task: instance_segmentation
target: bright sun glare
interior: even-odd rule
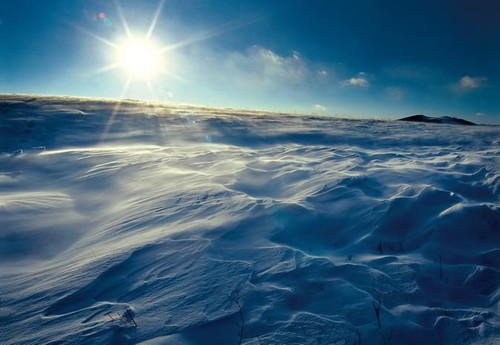
[[[130,39],[118,48],[118,58],[120,66],[129,76],[133,78],[150,79],[163,71],[163,57],[161,51],[150,41],[146,39]]]
[[[249,24],[256,20],[239,21],[231,22],[222,25],[218,28],[202,33],[163,47],[156,45],[151,38],[158,22],[161,13],[166,0],[159,0],[158,5],[150,24],[146,34],[142,37],[138,37],[130,28],[126,20],[118,0],[114,1],[117,14],[121,22],[126,35],[126,40],[121,44],[115,41],[111,41],[104,38],[84,29],[82,31],[107,45],[113,49],[115,53],[113,63],[102,67],[92,74],[98,74],[119,68],[123,70],[127,75],[121,94],[119,98],[123,98],[127,93],[129,85],[134,81],[146,82],[152,94],[154,94],[154,90],[151,82],[162,74],[166,74],[181,81],[183,80],[171,72],[170,65],[167,71],[164,57],[165,53],[197,42],[202,41]],[[100,12],[97,17],[108,27],[113,27],[113,22],[104,12]]]
[[[104,38],[84,29],[81,30],[90,36],[112,48],[115,53],[113,63],[98,69],[93,73],[98,74],[118,68],[122,70],[128,75],[122,89],[119,99],[123,99],[126,95],[130,84],[134,81],[138,81],[146,83],[152,95],[154,96],[154,89],[152,81],[161,74],[167,74],[181,81],[183,81],[169,70],[166,69],[164,57],[165,53],[224,33],[254,22],[254,20],[248,21],[239,21],[227,23],[215,29],[187,38],[176,43],[161,47],[154,44],[151,38],[155,29],[166,0],[159,0],[158,5],[146,34],[142,38],[138,38],[131,30],[126,20],[118,0],[114,1],[117,14],[120,19],[127,38],[122,44],[115,41],[111,41]],[[107,123],[104,133],[107,133],[120,109],[121,101],[118,101]],[[113,27],[113,22],[104,12],[100,12],[97,17],[102,20],[107,27]]]

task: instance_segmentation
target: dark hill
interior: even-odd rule
[[[476,125],[475,123],[462,119],[454,117],[447,116],[436,118],[438,117],[431,117],[423,115],[413,115],[403,118],[399,119],[399,121],[407,121],[411,122],[430,123],[445,124],[468,125]]]

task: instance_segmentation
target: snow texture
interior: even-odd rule
[[[410,344],[500,344],[500,252],[499,165],[500,127],[419,124],[405,122],[361,121],[124,101],[119,108],[111,101],[95,99],[2,96],[0,104],[0,338],[3,344],[216,344],[336,344],[341,345]]]

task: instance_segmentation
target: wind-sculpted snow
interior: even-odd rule
[[[500,131],[498,127],[467,127],[396,122],[360,121],[154,104],[126,101],[118,108],[111,101],[3,96],[0,106],[0,334],[3,344],[292,344],[498,344],[500,340],[500,208]]]

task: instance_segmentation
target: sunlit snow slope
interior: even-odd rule
[[[336,344],[341,345],[402,344],[500,344],[500,250],[500,128],[349,120],[186,107],[125,101],[119,109],[114,102],[101,100],[0,96],[0,343],[5,344],[229,344]]]

